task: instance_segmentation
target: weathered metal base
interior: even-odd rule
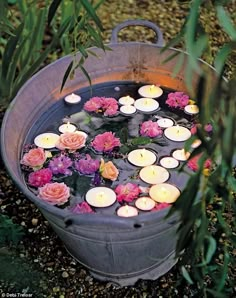
[[[67,247],[66,248],[66,249],[70,255],[82,265],[87,268],[92,276],[96,279],[105,282],[110,282],[116,285],[121,287],[130,286],[134,285],[138,280],[155,280],[162,276],[170,270],[178,261],[179,260],[175,258],[175,252],[172,253],[164,259],[162,263],[158,262],[157,263],[157,264],[151,267],[141,271],[135,272],[128,274],[120,274],[122,275],[116,274],[112,274],[94,270],[93,268],[90,268],[84,264],[79,260],[69,251]]]

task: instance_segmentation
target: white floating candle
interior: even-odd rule
[[[68,104],[76,104],[80,102],[81,101],[81,97],[80,96],[73,93],[69,95],[67,95],[64,99],[64,101]]]
[[[158,184],[151,187],[149,191],[149,194],[152,199],[157,202],[162,203],[171,203],[175,202],[180,195],[180,192],[178,188],[173,185],[166,183],[161,183],[163,184]]]
[[[152,151],[145,149],[138,149],[131,151],[128,155],[128,161],[134,165],[136,166],[143,167],[148,166],[154,164],[156,160],[156,156]]]
[[[198,139],[194,140],[194,141],[191,145],[191,147],[195,149],[196,148],[200,146],[202,142],[200,139]]]
[[[152,210],[155,206],[155,204],[156,204],[154,200],[153,200],[149,197],[142,197],[138,198],[135,202],[135,206],[139,209],[144,211],[148,211]]]
[[[185,161],[189,158],[190,154],[191,153],[187,152],[183,149],[179,149],[175,150],[172,154],[172,156],[176,159],[180,161]]]
[[[199,109],[197,105],[192,105],[194,104],[185,106],[184,110],[185,112],[186,113],[192,115],[197,114],[199,113]]]
[[[134,98],[133,98],[128,95],[129,96],[126,96],[119,98],[118,102],[122,105],[132,105],[134,102],[135,101]]]
[[[159,87],[154,85],[147,85],[143,86],[138,89],[138,93],[143,97],[153,98],[157,98],[161,96],[163,94],[163,90]]]
[[[162,167],[170,169],[178,167],[179,163],[179,161],[172,157],[163,157],[160,161],[160,163]]]
[[[166,128],[170,127],[174,125],[174,121],[168,118],[162,118],[158,120],[157,123],[160,127],[165,128]]]
[[[120,107],[120,112],[124,113],[122,114],[130,115],[135,113],[136,112],[136,108],[132,105],[124,105]]]
[[[60,125],[58,129],[61,133],[72,132],[76,131],[76,126],[72,124],[69,122],[66,123],[61,125]]]
[[[134,102],[134,106],[140,111],[145,112],[151,112],[157,110],[159,107],[159,103],[155,100],[152,98],[140,98]]]
[[[116,196],[115,192],[111,189],[106,187],[97,187],[90,189],[86,194],[86,200],[88,204],[94,207],[107,207],[113,204],[116,200]]]
[[[190,130],[184,127],[177,125],[178,126],[174,126],[166,128],[164,132],[165,135],[168,139],[179,142],[181,141],[185,141],[191,137],[191,133]]]
[[[151,184],[155,184],[162,183],[168,180],[169,176],[169,172],[164,168],[160,166],[152,165],[154,166],[147,166],[141,169],[140,173],[139,174],[141,179],[145,182]]]
[[[125,206],[120,207],[117,211],[117,215],[123,217],[131,217],[136,216],[138,215],[138,211],[137,208],[130,206],[127,205]]]
[[[54,148],[59,138],[59,135],[54,133],[44,133],[35,137],[34,142],[35,145],[42,148],[47,149]]]

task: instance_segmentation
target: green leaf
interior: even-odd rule
[[[225,44],[218,52],[215,58],[214,65],[218,73],[221,73],[225,65],[226,60],[229,55],[230,54],[232,50],[231,45],[230,43],[226,44]]]
[[[216,7],[217,15],[220,24],[227,34],[234,40],[236,39],[236,28],[233,24],[233,22],[230,18],[228,14],[222,6],[218,6]]]
[[[50,25],[52,20],[53,20],[54,17],[58,8],[62,1],[63,0],[53,0],[53,1],[50,6],[49,8],[48,15],[48,25]]]
[[[216,240],[211,236],[209,236],[206,238],[209,244],[208,245],[207,252],[205,258],[206,264],[209,264],[212,258],[216,251],[217,245]]]
[[[88,72],[87,73],[86,69],[81,65],[79,66],[82,72],[85,76],[89,82],[90,85],[92,85],[91,79]]]
[[[170,61],[174,58],[180,54],[181,53],[177,51],[167,57],[167,58],[161,63],[164,64]]]
[[[93,7],[88,0],[81,0],[81,2],[87,12],[91,17],[92,19],[96,24],[100,30],[103,30],[102,24],[95,11]]]
[[[177,75],[180,71],[184,62],[185,55],[182,51],[179,56],[179,58],[173,70],[172,76],[174,77],[178,76]]]
[[[185,267],[183,266],[181,266],[181,269],[183,277],[187,280],[188,283],[192,285],[194,283]]]
[[[142,137],[137,137],[131,140],[131,144],[134,145],[146,145],[150,143],[151,143],[151,142],[150,138],[146,137],[144,137],[140,136]]]
[[[11,37],[10,38],[6,46],[2,60],[2,78],[6,78],[9,68],[9,60],[10,62],[16,49],[17,45],[22,33],[24,27],[24,23],[20,24],[14,33],[16,35]]]
[[[60,93],[64,87],[65,84],[67,80],[70,75],[71,71],[73,67],[74,61],[71,61],[66,70],[64,74],[60,90]]]

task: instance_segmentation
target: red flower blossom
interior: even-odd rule
[[[108,152],[112,151],[115,147],[117,147],[121,146],[120,140],[114,136],[114,133],[110,132],[105,132],[105,133],[97,135],[94,139],[91,144],[94,149],[99,152]]]
[[[42,169],[41,169],[34,172],[30,173],[28,179],[28,183],[32,186],[37,187],[41,187],[50,182],[52,178],[52,171],[50,169],[46,168]]]
[[[140,134],[143,136],[145,136],[153,138],[157,136],[162,135],[163,131],[162,130],[157,123],[158,122],[154,122],[150,120],[142,123],[140,130]]]

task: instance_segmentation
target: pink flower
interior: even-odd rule
[[[84,108],[86,111],[91,112],[104,112],[104,115],[107,116],[112,116],[116,114],[118,110],[118,105],[116,99],[112,98],[100,97],[94,97],[85,103]]]
[[[197,126],[195,123],[192,128],[190,130],[191,134],[194,135],[197,133]]]
[[[37,187],[41,187],[50,182],[52,178],[52,171],[50,169],[46,168],[30,173],[28,179],[28,183],[32,186]]]
[[[125,184],[127,185],[118,185],[115,190],[115,191],[117,195],[117,201],[121,203],[121,202],[125,201],[126,202],[131,202],[136,198],[137,198],[141,191],[138,185],[130,183]]]
[[[209,133],[212,132],[213,128],[211,124],[209,123],[204,126],[204,130]]]
[[[74,213],[79,214],[90,213],[94,213],[94,212],[90,206],[89,206],[87,202],[83,202],[76,204],[72,209],[71,207],[71,211]]]
[[[105,133],[97,135],[91,143],[92,146],[96,151],[101,152],[108,152],[112,151],[115,147],[121,146],[120,140],[114,136],[114,133],[110,132],[105,132]]]
[[[39,189],[38,197],[46,202],[53,205],[61,205],[67,202],[70,196],[70,188],[64,183],[60,183],[54,182],[56,183],[48,183],[41,187]]]
[[[29,150],[29,152],[24,154],[22,160],[21,159],[21,164],[34,168],[35,167],[39,167],[43,165],[47,158],[46,154],[44,150],[45,149],[40,148],[37,148]]]
[[[173,108],[179,108],[183,109],[187,104],[188,106],[189,100],[189,96],[185,94],[182,92],[172,92],[168,94],[168,99],[167,97],[166,103],[167,105]]]
[[[199,159],[201,158],[202,154],[199,154],[189,160],[187,163],[187,165],[191,170],[196,172],[198,170],[199,166]],[[209,159],[207,159],[204,164],[204,169],[210,169],[212,164],[211,160]]]
[[[168,207],[172,205],[168,203],[159,203],[155,205],[155,207],[150,211],[158,211]]]
[[[162,135],[163,131],[162,130],[157,123],[158,122],[154,122],[150,120],[142,123],[140,131],[140,134],[143,136],[151,137],[152,138],[157,136]]]
[[[118,110],[118,105],[116,99],[112,98],[103,98],[103,103],[104,115],[107,116],[112,116],[116,114]]]
[[[81,148],[85,146],[85,144],[87,136],[84,132],[79,131],[71,133],[71,131],[60,135],[60,137],[56,145],[57,148],[61,150],[69,149],[70,150],[74,151]]]
[[[88,111],[89,112],[97,112],[102,106],[103,102],[103,98],[99,97],[94,97],[92,98],[84,104],[84,110]]]

